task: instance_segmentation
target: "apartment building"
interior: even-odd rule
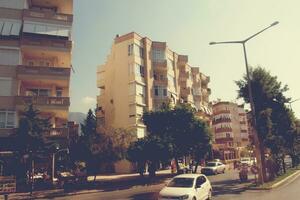
[[[183,102],[190,103],[197,111],[198,117],[210,122],[212,111],[209,102],[209,96],[211,91],[208,85],[210,78],[199,71],[199,67],[193,67],[188,64],[188,56],[180,55],[173,51],[168,47],[166,42],[161,42],[153,41],[134,32],[132,32],[121,36],[117,35],[114,40],[110,53],[107,58],[106,63],[98,67],[97,74],[97,86],[100,90],[100,94],[97,98],[98,109],[97,113],[98,127],[128,128],[135,132],[138,138],[144,137],[146,133],[146,128],[141,119],[143,112],[147,110],[156,110],[160,109],[163,103],[170,103],[174,105],[178,102]]]
[[[7,140],[10,140],[13,133],[18,125],[18,120],[21,112],[25,109],[26,105],[31,104],[40,111],[42,117],[46,118],[50,118],[52,128],[49,133],[45,133],[45,137],[52,139],[64,139],[68,138],[68,112],[70,103],[69,94],[71,63],[72,40],[71,33],[73,17],[73,0],[1,0],[0,3],[0,133],[1,147],[5,146]]]
[[[220,102],[213,104],[213,111],[212,124],[214,135],[214,140],[215,144],[214,147],[219,151],[221,158],[225,160],[238,159],[240,156],[240,151],[244,148],[249,144],[248,122],[246,112],[243,107],[231,102],[218,101]]]

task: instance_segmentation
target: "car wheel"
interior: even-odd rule
[[[225,169],[223,169],[222,173],[224,174],[225,173]]]
[[[193,197],[192,200],[197,200],[196,197]]]
[[[212,190],[210,190],[208,194],[208,196],[207,200],[211,200],[212,198]]]

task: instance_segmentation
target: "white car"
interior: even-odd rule
[[[219,162],[208,162],[205,167],[202,167],[201,172],[203,174],[212,174],[225,173],[226,166],[223,163]]]
[[[160,191],[159,195],[158,200],[192,200],[204,200],[211,199],[212,197],[212,188],[210,182],[205,175],[201,174],[182,174],[177,176],[176,176]]]
[[[244,157],[240,159],[240,163],[241,165],[246,164],[244,165],[252,166],[255,162],[255,158],[245,157]]]

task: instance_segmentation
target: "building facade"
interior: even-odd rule
[[[214,136],[214,147],[220,154],[221,159],[225,160],[240,159],[240,153],[243,148],[247,147],[249,143],[248,122],[246,112],[243,107],[231,102],[223,102],[221,101],[213,104],[213,111],[212,124]]]
[[[73,18],[73,0],[1,0],[0,3],[0,138],[2,142],[11,137],[18,125],[18,120],[21,113],[28,104],[33,104],[35,108],[39,110],[42,117],[50,119],[51,125],[50,133],[46,133],[45,137],[50,138],[68,138],[68,112],[70,103],[69,92],[71,65],[72,40],[71,33]]]
[[[153,41],[146,37],[143,37],[136,33],[132,32],[121,36],[117,35],[112,46],[110,54],[107,58],[106,63],[98,67],[97,74],[97,86],[100,90],[100,94],[97,98],[98,109],[97,114],[98,127],[128,128],[136,132],[138,138],[144,137],[146,133],[146,128],[141,119],[143,112],[147,110],[156,110],[160,109],[163,103],[170,103],[174,105],[178,102],[183,102],[190,103],[197,111],[197,115],[201,118],[210,121],[210,117],[212,113],[209,101],[209,96],[211,91],[208,85],[210,78],[199,71],[199,67],[193,67],[188,64],[188,56],[180,55],[168,48],[167,43]]]

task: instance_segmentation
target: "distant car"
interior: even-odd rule
[[[205,175],[201,174],[183,174],[174,177],[159,193],[159,195],[158,200],[183,199],[181,200],[202,200],[211,199],[212,197],[212,188],[210,182]]]
[[[249,166],[251,166],[255,164],[255,159],[257,158],[244,157],[240,159],[240,163],[241,165],[245,164]]]
[[[223,163],[219,162],[208,162],[205,167],[202,167],[201,172],[203,174],[212,174],[225,173],[225,169],[226,167]]]

